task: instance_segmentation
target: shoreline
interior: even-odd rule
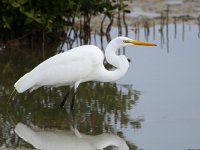
[[[126,8],[131,11],[130,12],[125,14],[126,19],[124,24],[123,19],[123,15],[121,12],[121,26],[125,28],[125,23],[129,26],[135,28],[139,25],[141,27],[150,27],[159,24],[164,25],[172,23],[181,23],[186,22],[199,25],[200,27],[200,4],[198,0],[135,0],[131,3],[127,3],[128,7]],[[91,20],[91,29],[100,34],[99,28],[100,29],[101,28],[101,24],[100,24],[103,19],[103,15],[96,15],[98,16],[94,16]],[[114,15],[114,18],[112,26],[117,27],[118,25],[117,21],[118,15],[117,11]],[[106,16],[106,18],[103,24],[103,29],[107,28],[109,23],[110,23],[110,21]]]

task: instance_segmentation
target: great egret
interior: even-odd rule
[[[51,130],[45,130],[47,131],[38,128],[34,129],[27,126],[21,123],[18,123],[15,128],[15,132],[18,136],[22,138],[27,142],[34,146],[36,149],[45,150],[102,150],[107,147],[109,146],[113,146],[117,147],[114,149],[119,150],[129,150],[129,149],[125,141],[116,135],[107,133],[105,133],[98,135],[87,135],[79,132],[76,128],[70,130],[72,131]]]
[[[129,65],[127,58],[123,55],[116,55],[116,51],[120,48],[130,45],[157,46],[156,45],[148,42],[139,41],[137,40],[133,40],[127,37],[122,37],[122,36],[114,39],[108,44],[105,50],[105,55],[107,62],[117,68],[111,71],[106,69],[103,63],[104,59],[104,55],[101,50],[97,47],[92,45],[85,45],[74,48],[63,53],[58,54],[46,60],[37,66],[31,71],[23,76],[15,83],[14,87],[16,88],[17,92],[21,93],[29,89],[32,91],[42,86],[51,86],[56,87],[66,85],[70,85],[74,86],[74,92],[73,97],[71,103],[71,109],[73,109],[74,101],[77,90],[79,84],[88,81],[93,81],[110,82],[115,81],[119,79],[124,76],[128,69]],[[70,92],[68,92],[60,105],[62,108],[64,104]]]

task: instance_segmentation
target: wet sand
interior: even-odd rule
[[[149,12],[160,13],[169,6],[170,8],[170,15],[175,16],[186,15],[199,16],[200,14],[200,4],[199,0],[134,0],[132,6],[129,8],[132,8],[133,11],[137,11],[138,9],[145,12]]]

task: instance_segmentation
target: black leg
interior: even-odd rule
[[[60,108],[63,108],[66,101],[70,93],[70,90],[68,91],[67,92],[60,105]]]
[[[72,110],[73,110],[76,97],[77,90],[77,88],[74,92],[71,103],[70,108]]]

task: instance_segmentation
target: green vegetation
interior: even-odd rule
[[[31,38],[35,37],[36,38],[40,37],[44,39],[44,35],[51,34],[50,38],[51,37],[55,38],[55,35],[60,38],[65,33],[71,33],[73,30],[76,37],[78,33],[74,31],[79,29],[79,36],[86,36],[90,31],[90,22],[92,17],[99,14],[103,14],[110,19],[111,19],[114,11],[118,12],[123,10],[127,6],[124,2],[129,0],[61,0],[57,1],[45,0],[1,0],[0,3],[0,15],[1,13],[0,22],[0,28],[1,42],[6,41],[12,39],[31,37]]]

